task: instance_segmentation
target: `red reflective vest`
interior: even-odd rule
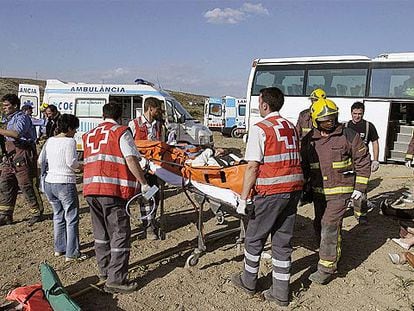
[[[84,179],[83,190],[84,196],[92,195],[105,196],[111,196],[128,199],[137,193],[139,186],[138,182],[127,166],[126,161],[122,154],[120,147],[120,138],[128,129],[128,127],[108,122],[105,122],[83,135],[84,159]]]
[[[133,121],[135,125],[135,131],[134,140],[135,142],[144,140],[148,140],[148,134],[149,134],[147,125],[145,124],[149,122],[142,116],[138,116],[138,117],[133,120]],[[157,121],[156,122],[156,140],[160,141],[161,139],[161,122]]]
[[[294,125],[285,119],[279,116],[271,116],[256,124],[265,132],[266,137],[264,149],[264,157],[263,162],[259,167],[259,171],[256,182],[256,192],[262,195],[267,195],[297,191],[303,189],[303,177],[300,160],[299,141]]]

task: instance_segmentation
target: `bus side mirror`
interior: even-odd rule
[[[186,120],[184,115],[181,115],[178,120],[178,123],[185,123],[185,119]]]

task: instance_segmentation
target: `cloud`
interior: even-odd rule
[[[224,9],[216,8],[215,9],[208,11],[204,14],[204,16],[207,20],[208,23],[219,24],[236,24],[242,21],[246,18],[245,13],[239,10],[238,10],[227,8]]]
[[[259,15],[269,15],[269,13],[268,9],[264,8],[262,4],[260,3],[256,4],[248,3],[244,3],[240,10],[241,10],[244,12]]]
[[[217,24],[237,24],[245,20],[250,17],[258,15],[269,15],[269,11],[260,3],[256,4],[248,3],[244,3],[241,7],[237,9],[225,8],[223,9],[219,8],[215,8],[206,12],[204,15],[208,23]]]
[[[119,78],[125,76],[129,74],[129,71],[126,69],[119,67],[118,68],[104,72],[102,75],[102,79],[109,80],[116,78]]]

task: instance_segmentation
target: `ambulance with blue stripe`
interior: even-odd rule
[[[156,97],[164,102],[165,118],[166,125],[168,132],[174,132],[175,136],[177,142],[186,142],[190,144],[205,146],[213,144],[213,137],[211,131],[197,120],[193,118],[177,100],[164,90],[159,89],[149,82],[138,78],[137,84],[100,84],[68,83],[57,80],[47,80],[46,86],[43,98],[43,103],[48,105],[52,104],[56,106],[61,113],[68,113],[76,115],[80,120],[80,126],[75,136],[78,150],[82,150],[82,134],[95,127],[103,121],[102,116],[102,106],[111,101],[115,102],[122,106],[123,110],[122,117],[122,124],[127,125],[130,120],[138,116],[143,114],[143,106],[146,98],[151,97]]]

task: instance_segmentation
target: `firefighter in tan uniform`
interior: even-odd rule
[[[299,135],[300,140],[311,130],[313,126],[310,114],[310,108],[308,108],[300,112],[296,126],[297,131]],[[312,92],[309,97],[311,104],[312,104],[321,98],[326,99],[326,95],[325,91],[319,88],[312,91]]]
[[[302,166],[304,174],[305,182],[309,183],[313,196],[315,213],[314,228],[320,243],[318,270],[308,278],[313,282],[325,285],[330,281],[337,268],[341,253],[341,230],[343,217],[350,199],[357,200],[362,200],[367,187],[368,180],[370,176],[370,157],[367,147],[356,132],[338,123],[338,109],[333,101],[326,99],[320,99],[311,106],[311,116],[314,128],[302,139]]]

